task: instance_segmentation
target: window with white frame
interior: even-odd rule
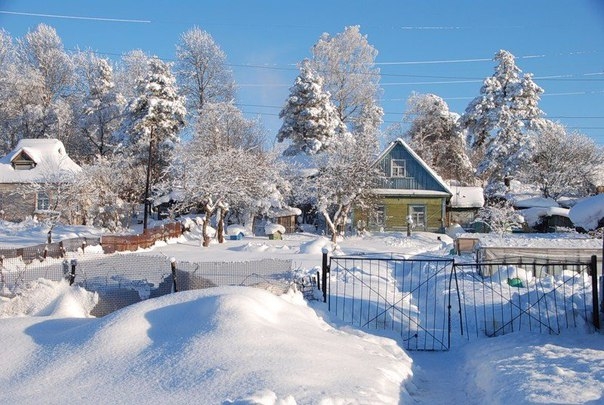
[[[415,229],[424,230],[426,227],[426,205],[410,205],[409,208],[409,214],[412,220]]]
[[[403,159],[392,159],[391,162],[391,177],[406,177],[406,161]]]
[[[37,191],[36,204],[36,209],[39,210],[49,210],[50,208],[50,201],[49,197],[47,193],[43,191],[39,191],[38,193]]]

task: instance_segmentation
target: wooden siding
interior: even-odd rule
[[[35,192],[31,192],[24,196],[17,192],[21,189],[26,186],[16,183],[18,184],[0,184],[0,210],[3,211],[1,218],[8,221],[12,221],[16,222],[24,220],[28,216],[33,216],[36,208],[36,196]]]
[[[390,189],[413,190],[429,190],[447,192],[447,191],[422,164],[419,163],[414,156],[409,153],[399,142],[393,146],[392,150],[381,159],[378,164],[384,172],[387,178],[382,179],[378,188]],[[401,159],[406,161],[406,177],[390,177],[391,173],[391,163],[393,159]]]
[[[384,207],[384,221],[383,225],[374,223],[375,212],[366,210],[362,212],[355,211],[354,225],[357,226],[359,221],[364,221],[368,230],[377,231],[381,228],[385,231],[402,231],[407,229],[407,217],[410,212],[410,206],[425,206],[426,210],[426,227],[425,231],[436,232],[442,228],[443,224],[443,214],[442,209],[444,202],[444,198],[440,197],[424,197],[420,198],[404,197],[385,197],[377,201],[376,205]]]

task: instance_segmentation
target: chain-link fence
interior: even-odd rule
[[[241,262],[204,262],[196,263],[172,261],[168,257],[134,254],[119,254],[107,255],[80,252],[69,254],[64,259],[43,256],[29,257],[3,257],[0,261],[0,290],[5,295],[15,295],[29,283],[41,278],[57,281],[64,279],[98,294],[98,303],[91,313],[95,316],[103,316],[125,306],[150,298],[158,297],[172,292],[231,285],[260,287],[276,293],[284,293],[293,283],[292,261],[271,259]]]

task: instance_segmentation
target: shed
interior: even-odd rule
[[[447,207],[447,227],[454,223],[461,225],[465,230],[470,230],[478,212],[484,205],[485,201],[483,187],[451,186],[452,196]]]
[[[272,240],[280,240],[282,239],[282,235],[285,233],[285,229],[282,225],[278,224],[270,223],[270,222],[265,225],[265,234]]]

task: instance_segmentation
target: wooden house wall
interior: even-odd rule
[[[29,193],[24,196],[16,192],[21,187],[25,187],[21,184],[0,184],[0,208],[3,212],[2,219],[16,222],[24,220],[27,216],[31,216],[35,213],[36,196],[34,192]]]
[[[421,198],[403,197],[382,197],[376,204],[384,206],[384,221],[383,225],[377,224],[373,221],[374,213],[367,210],[361,212],[355,211],[354,223],[357,227],[358,221],[363,221],[367,225],[367,229],[374,231],[378,230],[383,227],[384,231],[402,231],[407,229],[407,218],[411,205],[424,205],[426,208],[426,231],[437,232],[443,227],[443,214],[442,209],[444,202],[444,198],[440,197],[425,197]]]
[[[386,175],[382,180],[378,188],[392,189],[415,190],[432,190],[436,191],[447,192],[421,164],[400,144],[396,144],[388,154],[378,163]],[[391,163],[393,159],[400,159],[405,160],[406,168],[406,177],[390,177],[391,173]]]

